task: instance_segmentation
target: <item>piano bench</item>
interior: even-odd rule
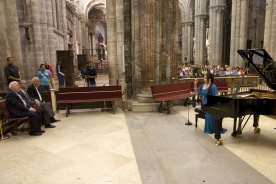
[[[205,112],[202,111],[200,107],[196,108],[193,110],[196,112],[195,117],[196,123],[195,124],[196,129],[197,127],[198,118],[205,119]]]

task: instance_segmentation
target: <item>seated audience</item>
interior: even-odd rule
[[[55,115],[49,103],[40,102],[39,100],[34,99],[28,95],[27,91],[26,93],[27,85],[27,84],[25,80],[21,80],[20,82],[19,80],[20,91],[18,92],[26,102],[29,105],[33,107],[38,111],[41,111],[42,113],[43,120],[43,124],[45,124],[45,128],[54,128],[56,127],[50,124],[51,120],[51,118]]]
[[[42,135],[43,130],[40,129],[41,122],[42,116],[41,118],[41,113],[34,108],[30,107],[23,99],[18,93],[21,90],[17,81],[12,81],[9,85],[9,90],[6,96],[6,104],[9,111],[11,117],[16,118],[24,117],[29,116],[30,122],[30,135],[33,136],[37,136]]]
[[[38,88],[40,85],[40,79],[37,77],[33,77],[32,82],[32,83],[27,89],[27,91],[28,95],[34,99],[39,101],[40,102],[46,103],[45,102],[45,100],[43,96]],[[51,122],[57,122],[61,120],[56,120],[53,115],[51,118]]]

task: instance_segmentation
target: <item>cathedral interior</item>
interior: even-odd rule
[[[244,61],[236,51],[240,49],[265,49],[274,60],[276,56],[276,25],[275,0],[0,0],[0,68],[1,72],[0,85],[0,94],[8,91],[7,79],[4,72],[8,57],[13,57],[15,65],[19,68],[23,79],[30,83],[42,63],[49,61],[55,72],[55,90],[58,91],[60,84],[58,72],[64,72],[67,86],[81,86],[83,82],[79,79],[80,69],[91,60],[99,75],[99,85],[121,85],[126,95],[122,97],[130,102],[129,106],[152,102],[151,85],[178,83],[177,70],[180,65],[186,64],[195,65],[223,65],[245,67]],[[62,121],[57,124],[57,128],[49,133],[41,140],[20,133],[6,141],[0,141],[4,155],[12,155],[5,157],[1,156],[0,161],[5,166],[0,169],[0,183],[58,183],[147,183],[151,184],[198,183],[276,183],[276,178],[273,173],[276,165],[273,155],[275,150],[275,120],[268,117],[261,117],[261,122],[268,122],[264,127],[270,129],[256,137],[248,127],[243,133],[245,138],[236,140],[227,134],[224,138],[228,142],[225,146],[215,147],[211,136],[202,133],[203,123],[196,129],[182,125],[189,113],[187,107],[174,106],[171,114],[155,114],[145,113],[150,109],[138,105],[138,113],[120,111],[115,114],[101,115],[102,112],[88,111],[73,111],[72,117],[65,117],[65,111],[60,111],[57,115]],[[233,126],[229,123],[225,126],[230,130]],[[194,117],[195,113],[190,109],[190,116]],[[124,109],[124,105],[117,103],[118,107]],[[95,124],[90,126],[92,119]],[[232,122],[230,118],[225,122]]]

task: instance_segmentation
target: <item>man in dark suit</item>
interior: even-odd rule
[[[6,105],[9,111],[11,117],[16,118],[22,117],[29,116],[30,122],[30,135],[35,136],[43,135],[41,134],[45,131],[41,131],[40,127],[41,121],[41,113],[37,111],[36,110],[36,109],[29,106],[18,93],[20,90],[19,85],[17,81],[12,81],[9,85],[9,90],[6,96]]]
[[[32,97],[34,99],[39,101],[40,102],[46,103],[45,102],[45,98],[44,100],[43,94],[42,96],[38,88],[40,85],[40,79],[37,77],[33,77],[32,82],[32,84],[27,88],[27,92],[31,98]],[[61,120],[57,120],[53,117],[55,116],[51,116],[51,122],[54,123],[52,122],[57,122]]]
[[[20,87],[20,91],[17,93],[21,95],[21,96],[26,102],[26,103],[32,107],[34,107],[37,111],[41,111],[42,112],[43,120],[43,124],[45,124],[45,128],[55,128],[55,126],[51,125],[50,122],[51,117],[52,117],[55,115],[49,103],[40,102],[39,100],[34,99],[28,95],[27,91],[26,93],[27,85],[27,84],[25,80],[22,80],[18,82]]]

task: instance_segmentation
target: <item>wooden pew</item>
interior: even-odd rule
[[[173,104],[172,100],[190,97],[193,97],[193,101],[194,101],[194,99],[195,93],[192,93],[191,90],[190,83],[188,82],[186,83],[177,83],[169,84],[157,85],[151,86],[152,96],[153,94],[153,99],[157,101],[160,101],[160,106],[159,104],[158,112],[163,112],[163,110],[167,110],[167,114],[170,114],[170,109],[173,105]],[[164,108],[163,106],[163,102],[167,102],[166,106]],[[192,103],[196,104],[195,103],[195,102]]]
[[[19,131],[23,132],[25,131],[29,131],[30,124],[29,123],[29,118],[28,116],[19,118],[12,118],[10,117],[8,109],[7,109],[5,100],[1,100],[0,103],[0,115],[2,126],[2,130],[3,134],[7,134],[7,133],[11,132],[12,135],[17,135],[18,130]],[[25,127],[25,124],[29,125],[27,126],[29,127]],[[24,125],[19,128],[20,124],[21,126],[22,124]]]
[[[229,90],[228,86],[228,82],[226,81],[215,81],[214,84],[215,84],[217,88],[219,93],[223,94],[227,94],[228,93],[232,91],[230,90]]]
[[[114,101],[118,101],[122,100],[122,90],[121,86],[97,86],[95,87],[75,87],[59,88],[59,90],[57,94],[57,109],[60,110],[65,108],[66,110],[66,117],[68,117],[69,112],[70,114],[70,109],[96,108],[102,108],[107,109],[107,106],[111,108],[113,112],[114,115],[115,112]],[[88,104],[89,105],[84,105],[84,104]]]

